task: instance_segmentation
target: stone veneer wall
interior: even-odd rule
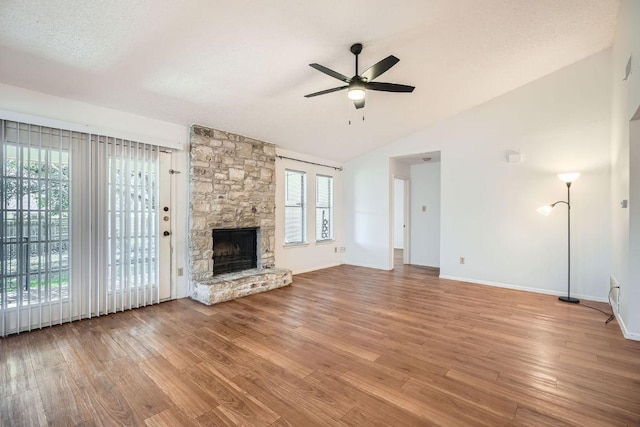
[[[199,282],[213,277],[212,228],[259,227],[258,268],[272,268],[274,264],[275,234],[275,145],[226,132],[195,125],[191,127],[190,206],[191,220],[189,241],[191,282]]]

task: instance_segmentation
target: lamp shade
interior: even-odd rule
[[[355,101],[364,99],[365,97],[365,90],[360,88],[353,88],[348,91],[348,98]]]
[[[577,172],[570,172],[568,173],[562,173],[558,174],[558,178],[562,181],[566,183],[571,183],[578,179],[581,173]]]
[[[545,205],[540,207],[536,210],[541,214],[547,216],[549,215],[553,208],[553,206],[549,205]]]

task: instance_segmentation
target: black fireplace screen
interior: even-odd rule
[[[257,267],[257,228],[240,228],[236,229],[214,229],[212,233],[213,239],[213,258],[214,262],[213,271],[213,275],[226,273],[240,271]]]

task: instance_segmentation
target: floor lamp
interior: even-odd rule
[[[559,204],[566,204],[568,209],[567,214],[568,218],[567,227],[567,249],[568,263],[567,268],[568,272],[567,281],[567,296],[560,296],[559,300],[564,302],[573,303],[580,303],[579,299],[571,297],[570,292],[571,262],[571,250],[570,227],[570,213],[571,208],[570,201],[570,188],[572,183],[579,178],[580,173],[576,172],[566,173],[557,174],[560,180],[566,183],[567,189],[567,201],[558,201],[549,205],[546,205],[538,208],[538,212],[544,215],[548,215],[555,206]]]

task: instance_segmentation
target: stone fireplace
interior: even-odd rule
[[[190,262],[190,285],[191,297],[206,304],[212,304],[288,285],[291,281],[291,271],[274,267],[275,233],[275,145],[222,131],[195,125],[191,129],[190,204],[191,220],[189,238]]]

